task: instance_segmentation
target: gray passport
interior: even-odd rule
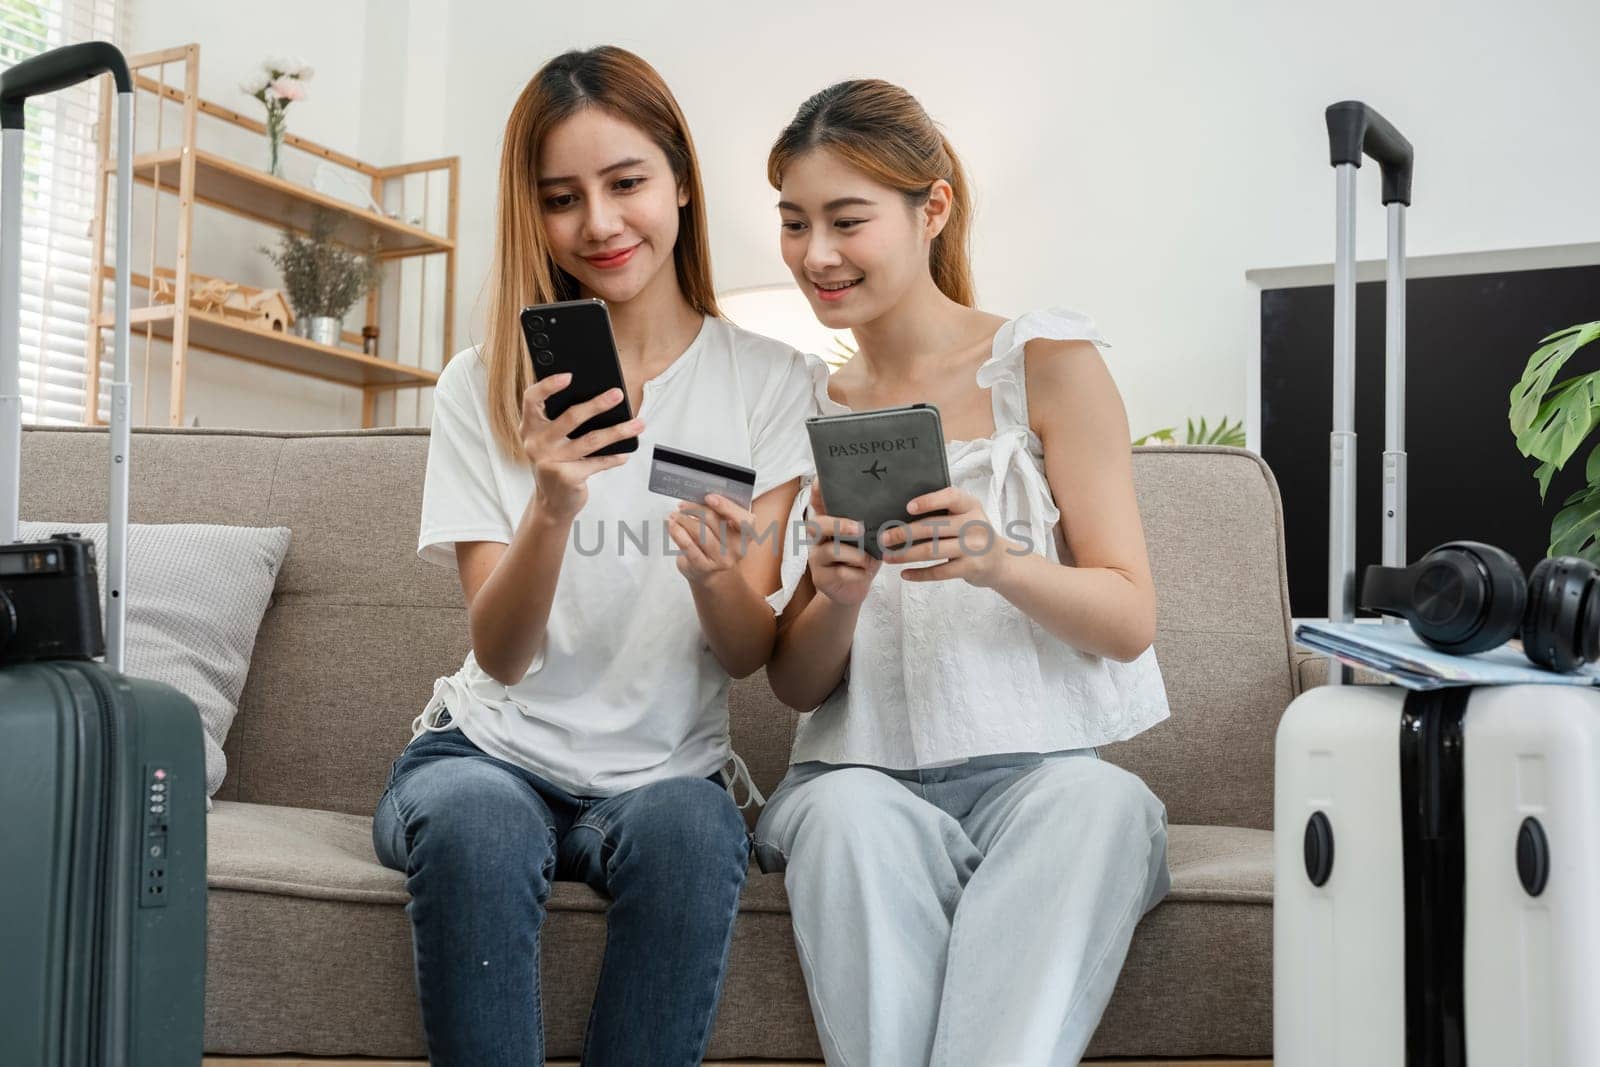
[[[876,559],[883,555],[877,538],[885,524],[918,520],[948,513],[941,511],[911,516],[904,506],[916,497],[950,486],[946,449],[937,407],[918,403],[907,407],[807,418],[806,424],[828,514],[860,521],[865,529],[864,548]]]

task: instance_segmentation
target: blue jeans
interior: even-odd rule
[[[540,932],[553,879],[583,881],[610,900],[603,964],[583,1046],[585,1065],[701,1064],[709,1042],[749,857],[749,840],[740,812],[718,779],[670,778],[611,797],[574,796],[522,768],[485,754],[457,729],[419,735],[394,762],[372,826],[375,852],[385,866],[406,872],[417,988],[431,1064],[455,1067],[527,1067],[545,1062],[540,981]]]

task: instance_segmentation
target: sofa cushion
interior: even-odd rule
[[[206,1048],[213,1053],[425,1056],[416,1005],[405,875],[379,865],[372,851],[370,818],[346,813],[220,801],[208,821],[209,893]],[[1272,834],[1251,829],[1174,825],[1168,837],[1173,891],[1138,927],[1123,975],[1090,1052],[1094,1055],[1270,1055]],[[820,1058],[799,964],[794,952],[782,877],[751,869],[744,894],[711,1057]],[[582,883],[556,883],[543,936],[546,961],[544,994],[550,1056],[578,1056],[604,943],[604,899]]]
[[[1153,446],[1134,449],[1134,480],[1157,601],[1156,647],[1172,717],[1126,742],[1102,747],[1102,756],[1139,775],[1162,800],[1173,823],[1272,828],[1274,736],[1278,720],[1294,692],[1282,512],[1277,483],[1260,455],[1241,449],[1206,446]]]
[[[409,900],[404,873],[384,867],[374,856],[371,817],[301,808],[219,801],[208,820],[208,887],[364,903],[404,904]],[[608,903],[584,883],[555,882],[549,907],[553,910],[604,911]],[[740,907],[745,910],[788,912],[780,878],[747,885]]]
[[[195,704],[203,725],[207,809],[226,775],[224,747],[246,681],[259,628],[291,538],[288,527],[257,528],[206,524],[129,524],[127,543],[125,673],[171,685]],[[107,537],[106,523],[22,521],[18,537],[25,541],[43,540],[59,533],[77,532],[94,543],[100,604],[105,604]]]

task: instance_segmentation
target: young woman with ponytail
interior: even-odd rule
[[[553,880],[584,881],[608,901],[605,948],[581,1056],[585,1065],[700,1065],[708,1045],[749,857],[748,833],[732,794],[737,779],[754,791],[729,741],[728,684],[765,663],[774,638],[779,556],[742,538],[744,524],[774,525],[787,517],[810,456],[801,420],[810,397],[806,365],[792,349],[720,319],[713,295],[701,177],[685,119],[659,74],[635,54],[608,47],[559,55],[536,73],[515,102],[504,133],[486,341],[451,360],[437,384],[418,544],[421,557],[459,571],[471,648],[458,672],[441,679],[392,769],[373,821],[373,843],[380,862],[406,873],[421,1017],[433,1065],[526,1067],[544,1062],[539,939]],[[586,297],[602,298],[609,307],[634,420],[570,440],[569,432],[622,399],[616,390],[548,420],[543,402],[569,384],[563,375],[535,383],[517,318],[523,306]],[[678,507],[647,488],[654,442],[757,469],[752,510],[713,495],[705,508]],[[637,436],[638,452],[589,458],[599,447]]]
[[[1099,758],[1096,747],[1131,737],[1169,715],[1154,649],[1155,598],[1134,491],[1126,412],[1098,348],[1106,344],[1087,316],[1057,308],[1008,318],[976,308],[968,255],[972,192],[953,149],[915,99],[895,85],[872,80],[838,83],[807,100],[771,150],[768,176],[780,195],[782,255],[825,326],[852,329],[859,352],[833,376],[813,360],[814,402],[825,415],[926,402],[941,410],[953,486],[910,502],[911,514],[950,513],[886,533],[882,562],[862,551],[859,524],[828,514],[821,486],[800,494],[819,540],[784,564],[778,637],[767,673],[776,695],[803,714],[788,774],[764,809],[755,837],[762,867],[785,870],[795,935],[823,1048],[830,1064],[1076,1064],[1110,996],[1136,924],[1168,891],[1165,808],[1137,776]]]

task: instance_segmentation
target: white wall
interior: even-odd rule
[[[1443,3],[1360,2],[1322,5],[1134,0],[1115,4],[933,3],[895,6],[837,2],[739,9],[723,4],[626,2],[565,8],[563,20],[534,19],[524,4],[502,0],[454,5],[449,90],[465,184],[489,191],[500,123],[516,91],[542,60],[565,47],[617,43],[637,50],[663,72],[694,127],[706,172],[719,289],[785,280],[764,162],[770,142],[806,95],[841,78],[870,75],[896,80],[916,93],[963,154],[977,193],[976,272],[982,305],[1004,313],[1063,302],[1094,314],[1117,347],[1108,355],[1137,433],[1202,415],[1245,415],[1246,361],[1254,357],[1247,269],[1331,259],[1333,190],[1321,110],[1336,99],[1366,98],[1410,136],[1419,151],[1409,248],[1422,254],[1600,239],[1600,141],[1586,135],[1600,114],[1600,68],[1582,42],[1600,38],[1600,4],[1565,0],[1514,9],[1495,0]],[[481,277],[493,204],[487,195],[463,210],[464,277]],[[1375,167],[1364,167],[1361,255],[1384,254]]]
[[[314,101],[290,109],[291,129],[382,161],[444,152],[462,155],[457,346],[482,336],[479,297],[488,257],[501,126],[514,96],[541,62],[565,48],[613,42],[636,50],[660,69],[691,119],[705,170],[718,287],[725,290],[785,280],[764,160],[769,143],[806,95],[840,78],[869,75],[897,80],[919,96],[964,156],[977,196],[975,263],[981,304],[1004,314],[1059,302],[1091,312],[1117,347],[1109,355],[1136,434],[1195,415],[1243,417],[1254,313],[1245,270],[1331,259],[1333,185],[1321,115],[1326,103],[1356,96],[1382,109],[1418,147],[1410,251],[1429,254],[1600,240],[1600,141],[1589,135],[1600,112],[1600,75],[1591,43],[1600,38],[1600,6],[1586,0],[1551,0],[1515,9],[1496,0],[1420,4],[1362,0],[1331,5],[1135,0],[1116,4],[956,3],[943,0],[896,6],[828,1],[779,8],[686,0],[668,5],[631,0],[550,10],[516,0],[284,3],[270,21],[242,3],[141,0],[135,14],[135,38],[149,48],[194,38],[203,44],[203,90],[224,100],[251,65],[276,50],[304,55],[318,67]],[[278,426],[313,418],[353,426],[360,406],[267,371],[245,384],[240,365],[200,356],[190,371],[195,408]],[[1383,255],[1375,167],[1363,168],[1362,257]],[[400,421],[426,421],[425,407],[400,402]],[[386,108],[395,94],[404,98],[403,125]]]

